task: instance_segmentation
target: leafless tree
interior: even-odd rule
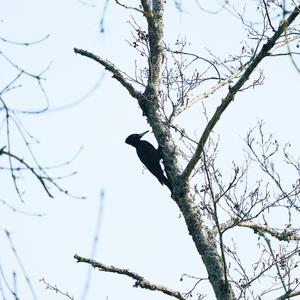
[[[219,58],[211,52],[205,57],[188,52],[186,40],[177,40],[174,46],[164,43],[164,11],[166,3],[162,0],[141,0],[139,6],[130,6],[126,3],[116,0],[115,3],[127,11],[144,16],[148,28],[144,28],[134,19],[130,20],[134,36],[128,41],[145,60],[146,67],[136,67],[133,71],[134,75],[128,75],[108,60],[88,51],[76,48],[74,52],[93,60],[110,72],[114,77],[136,101],[152,130],[158,143],[161,147],[163,164],[168,178],[172,186],[171,198],[178,205],[192,239],[206,269],[211,286],[216,298],[221,300],[244,299],[263,299],[265,295],[277,299],[287,299],[300,295],[298,266],[300,253],[299,242],[300,238],[299,229],[295,227],[293,221],[300,209],[299,194],[299,164],[288,151],[288,145],[282,148],[273,136],[266,133],[262,121],[257,127],[250,130],[245,139],[245,161],[241,164],[232,163],[232,176],[224,176],[217,163],[218,151],[218,139],[213,138],[213,131],[220,118],[234,100],[238,101],[239,92],[263,84],[263,74],[257,68],[265,58],[276,60],[276,56],[287,56],[298,71],[296,57],[299,53],[297,42],[300,36],[299,26],[295,23],[299,19],[300,7],[299,1],[280,1],[262,0],[252,1],[256,7],[253,14],[257,23],[248,18],[244,10],[239,11],[230,1],[217,1],[221,4],[220,9],[225,9],[241,20],[241,25],[247,30],[248,38],[244,43],[240,53],[225,58]],[[187,293],[174,290],[162,285],[151,282],[139,274],[126,269],[104,264],[75,254],[75,259],[79,262],[85,262],[102,271],[116,273],[130,277],[134,280],[136,287],[159,291],[179,299],[188,299],[205,279],[197,277],[195,286]],[[207,122],[199,139],[195,139],[177,120],[178,116],[191,109],[199,102],[205,103],[208,98],[221,89],[225,94],[212,114],[205,113]],[[240,241],[227,239],[227,235],[239,230],[251,229],[253,234],[248,242],[257,245],[257,259],[251,262],[251,268],[245,262],[245,253],[241,254],[239,249]],[[288,182],[280,177],[281,169],[278,165],[281,160],[293,175]],[[280,208],[282,218],[281,222],[274,222],[273,214]],[[178,7],[182,7],[181,1],[176,1]],[[250,173],[256,165],[255,175]],[[201,299],[205,296],[200,293],[197,297]],[[203,10],[200,1],[196,1]]]
[[[36,148],[39,142],[30,132],[24,124],[24,119],[29,116],[32,118],[47,111],[49,106],[48,96],[44,85],[46,73],[50,66],[50,64],[36,73],[32,72],[23,66],[11,53],[17,53],[23,51],[25,47],[35,47],[35,45],[45,42],[49,36],[48,35],[36,41],[28,42],[11,40],[4,36],[0,36],[2,46],[0,51],[1,65],[1,70],[6,70],[0,81],[1,86],[0,91],[0,133],[1,137],[0,152],[1,189],[0,196],[0,201],[1,209],[13,211],[17,214],[23,214],[33,217],[41,217],[42,213],[31,213],[15,203],[25,204],[25,200],[31,199],[32,191],[28,187],[28,180],[33,181],[32,187],[41,188],[46,196],[52,198],[57,191],[73,197],[76,197],[62,187],[58,182],[62,178],[73,175],[73,172],[63,176],[56,176],[57,170],[69,164],[73,159],[53,166],[46,166],[40,162],[36,154]],[[12,270],[6,265],[1,264],[8,260],[6,256],[1,256],[0,269],[0,294],[3,300],[8,298],[4,291],[9,291],[11,297],[18,299],[17,289],[18,273]],[[0,227],[0,232],[1,238],[6,239],[9,248],[22,273],[20,277],[25,279],[34,300],[37,299],[35,292],[30,280],[30,276],[27,272],[22,262],[22,256],[18,253],[13,236],[13,232],[1,222]],[[27,87],[31,90],[31,98],[26,93]],[[31,99],[33,95],[37,95],[38,101]],[[20,96],[22,101],[18,101]],[[33,185],[35,181],[38,185]]]

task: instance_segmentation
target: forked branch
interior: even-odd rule
[[[44,178],[35,171],[36,170],[24,161],[24,160],[13,154],[4,150],[5,147],[4,147],[0,149],[0,155],[6,155],[11,158],[15,159],[17,161],[32,173],[38,180],[39,181],[49,197],[52,198],[53,198],[53,196],[50,192],[47,186]],[[49,178],[46,180],[50,180],[50,178]]]
[[[237,82],[233,86],[229,88],[229,92],[218,107],[204,130],[194,154],[189,162],[186,167],[182,174],[182,180],[185,181],[188,179],[201,157],[203,153],[206,142],[210,134],[222,115],[231,102],[234,100],[235,96],[240,90],[247,81],[255,69],[259,64],[265,57],[270,55],[269,51],[274,47],[276,42],[281,36],[289,25],[296,19],[300,12],[300,6],[297,6],[285,21],[279,26],[277,30],[274,34],[262,47],[258,54],[254,57],[245,70],[243,74]]]

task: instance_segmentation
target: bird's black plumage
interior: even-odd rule
[[[137,155],[141,161],[145,166],[158,180],[162,185],[166,185],[171,191],[171,186],[169,181],[164,174],[160,164],[161,154],[159,148],[157,150],[150,142],[141,139],[148,131],[139,134],[135,134],[129,135],[124,142],[136,148]]]

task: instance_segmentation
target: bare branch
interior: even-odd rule
[[[296,241],[300,241],[300,234],[297,233],[296,230],[291,231],[287,230],[280,231],[276,229],[269,227],[268,225],[260,224],[250,221],[245,221],[238,223],[238,226],[243,227],[247,227],[253,229],[253,230],[258,232],[267,233],[279,240],[282,241],[289,241],[293,240]]]
[[[149,281],[140,275],[134,272],[132,272],[127,269],[123,269],[110,265],[106,265],[104,264],[91,259],[85,258],[74,254],[74,258],[78,261],[76,262],[83,262],[89,264],[95,268],[97,268],[101,271],[120,274],[121,275],[125,275],[135,280],[135,282],[134,287],[138,287],[154,291],[159,291],[163,293],[181,300],[186,300],[186,298],[178,291],[174,290],[162,285],[153,283]]]
[[[196,96],[188,101],[183,105],[179,106],[174,112],[172,116],[174,118],[197,103],[207,98],[228,84],[229,84],[239,77],[244,71],[251,61],[252,57],[251,60],[244,64],[239,67],[236,71],[226,78],[221,80],[221,77],[217,84],[209,88],[204,92]],[[293,35],[295,36],[290,36],[285,38],[283,41],[277,42],[268,54],[268,56],[278,56],[283,55],[300,54],[291,52],[280,54],[273,54],[276,50],[285,46],[292,42],[300,39],[300,35]],[[182,54],[189,55],[193,55],[186,53],[182,52]],[[252,83],[250,86],[253,87]]]
[[[263,233],[260,233],[259,236],[262,236],[267,244],[270,253],[272,258],[275,263],[275,267],[276,267],[277,274],[281,282],[283,288],[286,294],[288,291],[287,286],[285,281],[284,279],[284,275],[282,275],[282,272],[280,266],[279,267],[280,263],[277,260],[276,256],[273,249],[272,248],[270,239],[266,237],[267,236]]]
[[[3,150],[5,149],[3,147],[0,152],[0,155],[6,155],[10,158],[12,158],[16,160],[26,167],[38,180],[41,184],[48,195],[49,197],[53,198],[53,196],[50,192],[47,186],[46,185],[44,178],[38,174],[37,173],[34,169],[33,167],[32,167],[28,164],[22,159],[15,155],[9,152]]]
[[[229,91],[226,97],[222,101],[220,105],[217,108],[214,114],[208,123],[199,141],[198,146],[193,156],[187,165],[185,169],[182,174],[182,180],[186,182],[202,155],[204,150],[204,146],[208,138],[214,127],[230,103],[234,100],[235,96],[249,78],[257,66],[265,57],[269,55],[269,51],[273,48],[276,42],[281,36],[285,30],[296,18],[299,14],[299,7],[296,7],[286,20],[279,26],[277,30],[274,34],[262,47],[258,54],[253,59],[245,70],[243,74],[237,82],[231,87],[229,87]]]
[[[15,207],[4,200],[0,198],[0,204],[4,205],[5,206],[13,212],[14,212],[25,215],[33,217],[41,217],[45,216],[45,214],[39,213],[34,213],[27,211],[22,210]]]
[[[278,49],[294,41],[296,41],[300,39],[300,35],[298,34],[296,35],[287,37],[282,41],[278,43],[272,48],[272,52],[273,52]],[[274,56],[277,54],[270,54],[270,56]]]
[[[55,285],[49,284],[51,283],[46,282],[44,278],[43,278],[38,281],[42,282],[45,286],[45,288],[55,292],[56,293],[60,294],[71,300],[74,300],[74,297],[69,294],[68,292],[64,292],[59,289],[55,283]]]
[[[192,106],[197,103],[213,94],[220,89],[226,85],[230,83],[235,79],[239,77],[241,73],[245,70],[246,64],[244,66],[240,68],[240,69],[224,80],[220,81],[219,83],[205,91],[205,92],[199,95],[188,101],[186,105],[180,107],[175,111],[174,116],[175,117],[182,113],[184,111]]]
[[[263,0],[263,2],[265,10],[269,25],[273,31],[273,32],[277,32],[276,31],[272,24],[271,19],[269,14],[267,5],[265,0]]]
[[[295,292],[288,291],[288,292],[281,296],[275,299],[276,300],[283,300],[288,299],[293,297],[298,296],[300,295],[300,291],[293,291]]]
[[[224,248],[223,233],[220,228],[218,212],[218,208],[217,203],[218,205],[218,200],[215,195],[212,184],[211,175],[209,171],[209,166],[206,160],[206,156],[205,152],[203,156],[204,162],[204,170],[207,180],[208,184],[207,184],[210,196],[211,200],[212,198],[213,212],[214,220],[218,231],[220,246],[220,248],[222,260],[224,271],[224,278],[225,284],[229,285],[228,284],[227,271],[227,266]]]
[[[132,97],[139,99],[141,98],[141,93],[134,88],[124,77],[121,71],[115,67],[112,63],[106,60],[104,60],[100,57],[92,53],[82,49],[74,48],[74,52],[90,58],[97,62],[103,66],[109,71],[113,74],[113,78],[115,78],[121,85],[125,87]]]
[[[96,228],[92,246],[90,257],[94,259],[97,249],[98,244],[100,239],[99,234],[102,222],[103,217],[104,203],[104,194],[105,196],[104,190],[102,190],[99,196],[99,207],[97,215]],[[90,267],[87,272],[84,289],[81,296],[81,300],[85,300],[89,290],[91,282],[92,276],[92,270]]]
[[[38,44],[44,41],[50,37],[50,34],[48,34],[42,38],[41,39],[29,42],[19,42],[10,40],[0,36],[0,40],[4,41],[3,42],[15,45],[24,46],[29,46],[33,45]]]
[[[220,228],[222,232],[223,232],[235,226],[250,228],[254,230],[256,232],[267,233],[271,235],[273,237],[281,241],[300,241],[300,234],[296,232],[298,231],[296,229],[290,230],[285,229],[281,230],[272,228],[270,226],[263,224],[256,223],[252,221],[248,220],[249,221],[240,221],[236,218],[232,218],[232,219],[226,222],[227,223],[220,224]],[[216,235],[218,231],[215,227],[214,231]]]
[[[9,244],[19,266],[22,272],[24,277],[26,280],[26,282],[31,293],[32,298],[35,300],[39,299],[38,298],[34,289],[34,288],[25,268],[20,256],[19,255],[16,248],[11,236],[11,234],[8,230],[4,230],[6,236],[9,242]],[[13,292],[13,295],[17,296],[15,292]]]

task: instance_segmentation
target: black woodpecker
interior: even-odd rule
[[[129,135],[124,142],[136,148],[137,155],[141,161],[145,166],[158,180],[163,186],[165,184],[171,191],[171,185],[169,181],[165,176],[160,164],[161,154],[160,150],[155,148],[152,144],[147,141],[141,139],[149,130],[142,133]]]

